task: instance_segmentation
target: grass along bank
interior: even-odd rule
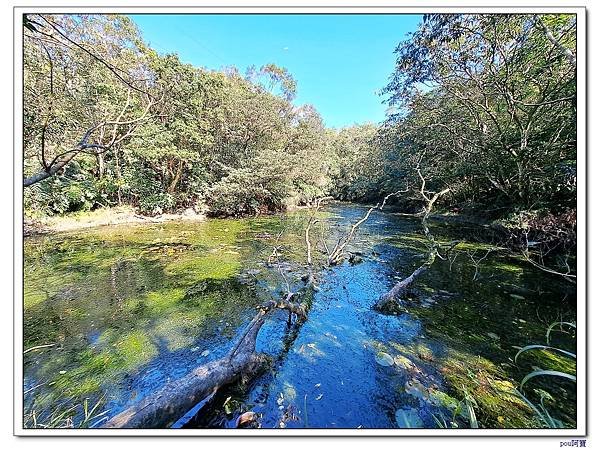
[[[117,207],[101,208],[91,211],[82,211],[63,215],[47,216],[36,215],[34,214],[26,215],[24,219],[24,235],[40,234],[52,232],[63,232],[100,226],[113,225],[129,223],[159,223],[176,220],[185,221],[202,221],[206,219],[205,215],[196,213],[193,209],[187,209],[180,213],[166,213],[155,216],[145,216],[140,214],[131,206],[115,206]]]

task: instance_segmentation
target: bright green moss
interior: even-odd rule
[[[137,330],[124,336],[116,343],[115,350],[115,354],[119,361],[121,367],[126,370],[131,370],[147,362],[158,354],[157,349],[147,334],[140,330]]]
[[[498,262],[490,266],[492,268],[496,270],[500,270],[510,272],[516,274],[514,275],[519,275],[523,273],[523,268],[520,266],[512,264]]]
[[[166,275],[176,278],[182,284],[188,285],[196,283],[204,279],[227,279],[237,274],[241,266],[238,254],[226,253],[226,249],[212,251],[208,256],[202,256],[190,257],[190,255],[186,255],[166,264],[164,269]]]
[[[178,302],[181,302],[185,295],[185,290],[180,288],[176,288],[174,289],[163,289],[159,291],[152,291],[147,294],[145,305],[154,313],[158,314],[167,310],[177,305]]]
[[[515,393],[516,385],[509,380],[505,372],[490,361],[482,357],[462,352],[451,350],[446,358],[441,361],[441,372],[455,397],[470,395],[476,402],[475,410],[478,420],[487,427],[500,428],[511,427],[509,428],[534,427],[538,425],[535,421],[533,412]]]

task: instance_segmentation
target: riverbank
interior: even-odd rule
[[[172,221],[203,221],[207,219],[207,215],[198,213],[191,208],[175,213],[165,213],[154,216],[141,215],[134,207],[127,205],[113,207],[101,208],[91,211],[82,211],[70,213],[64,215],[46,216],[30,214],[26,211],[24,215],[24,236],[29,236],[49,233],[75,231],[88,228],[111,225],[145,223],[160,223]],[[284,211],[263,213],[259,216],[269,216],[275,214],[295,212],[310,208],[305,205],[289,204]],[[236,218],[231,216],[215,216],[222,218]],[[254,217],[250,215],[242,218]]]
[[[54,232],[63,232],[108,225],[143,223],[159,223],[171,221],[205,221],[206,215],[196,213],[193,209],[188,209],[180,213],[175,213],[163,214],[155,216],[146,216],[139,214],[132,206],[117,206],[119,207],[103,208],[92,211],[74,213],[60,216],[24,217],[24,236],[49,233]]]
[[[484,428],[524,428],[537,426],[532,412],[508,394],[530,372],[530,365],[575,373],[575,365],[550,353],[526,353],[516,365],[508,363],[518,348],[545,340],[547,325],[559,315],[566,321],[575,320],[575,287],[558,277],[540,271],[510,252],[490,251],[472,228],[431,222],[431,230],[442,243],[464,238],[464,244],[451,260],[437,262],[416,281],[414,295],[406,303],[406,312],[397,316],[380,314],[371,307],[398,277],[403,277],[421,263],[425,246],[420,220],[382,211],[363,223],[352,246],[366,255],[359,264],[342,264],[318,273],[320,289],[314,295],[308,321],[293,335],[286,335],[285,313],[273,316],[259,336],[257,349],[275,362],[247,388],[224,388],[188,427],[233,428],[242,413],[252,411],[259,415],[261,427],[376,428],[414,427],[435,428],[441,417],[468,429],[469,423],[455,411],[468,395],[477,399],[477,422]],[[86,423],[82,405],[87,401],[110,418],[200,366],[223,357],[255,315],[257,306],[287,290],[287,283],[300,280],[305,259],[304,223],[312,213],[308,212],[235,219],[207,219],[199,223],[175,221],[96,228],[26,240],[24,247],[24,348],[38,348],[24,355],[25,423],[29,426],[63,426],[59,414],[66,410],[72,424],[101,425],[102,416]],[[333,248],[341,233],[365,215],[365,205],[337,204],[324,209],[322,236],[328,248]],[[558,399],[552,406],[552,415],[570,427],[575,419],[576,393],[572,384],[557,385],[541,376],[534,388],[543,388]],[[564,332],[552,337],[554,344],[573,352],[574,338]],[[275,238],[280,249],[280,264],[267,264]],[[314,258],[325,258],[316,244]],[[528,390],[532,402],[536,392]]]

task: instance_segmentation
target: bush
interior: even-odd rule
[[[261,213],[279,211],[285,209],[285,200],[290,190],[290,186],[284,178],[284,174],[266,174],[250,169],[238,169],[225,177],[208,189],[205,200],[211,215],[220,216],[240,216],[253,215]]]
[[[76,174],[69,177],[55,177],[41,182],[24,191],[24,206],[26,210],[37,212],[47,215],[64,214],[69,212],[88,211],[93,209],[98,206],[107,206],[107,195],[103,190],[100,182],[92,178],[87,178],[81,174]]]
[[[175,208],[176,204],[175,196],[164,192],[158,192],[158,193],[147,195],[141,198],[140,197],[139,207],[140,211],[146,214],[156,215],[161,214],[166,211],[169,211]]]

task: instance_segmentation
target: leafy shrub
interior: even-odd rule
[[[158,193],[147,195],[141,198],[140,197],[139,208],[141,212],[154,215],[161,214],[166,211],[172,210],[176,205],[175,196],[164,192],[158,192]]]
[[[55,177],[39,183],[24,191],[24,205],[26,210],[35,211],[48,215],[61,214],[79,211],[88,211],[98,206],[107,206],[108,200],[108,196],[101,187],[101,183],[92,178],[88,178],[80,174],[72,178],[68,177]]]
[[[253,215],[263,212],[272,212],[281,210],[285,208],[285,200],[291,187],[285,179],[285,174],[270,174],[258,172],[248,168],[236,170],[209,188],[205,198],[210,214],[218,216],[236,216]]]

